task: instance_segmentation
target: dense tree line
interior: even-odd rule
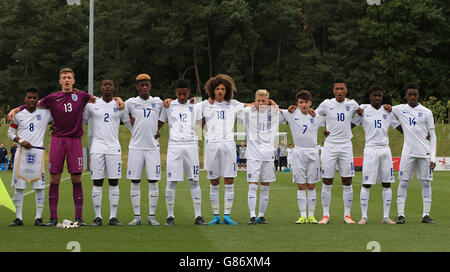
[[[174,83],[179,78],[191,79],[194,93],[204,96],[203,84],[212,76],[219,73],[227,73],[235,78],[237,86],[237,99],[251,101],[254,90],[266,88],[281,106],[291,105],[296,92],[302,88],[312,91],[316,105],[323,99],[330,97],[333,79],[341,76],[348,80],[349,96],[361,103],[368,102],[367,89],[371,84],[380,83],[386,90],[386,102],[397,104],[403,101],[403,86],[410,81],[416,81],[421,87],[422,99],[427,100],[432,96],[441,106],[441,119],[446,121],[450,93],[449,70],[449,2],[445,0],[385,0],[378,6],[369,6],[365,0],[201,0],[193,1],[95,0],[95,45],[94,62],[96,95],[101,77],[113,77],[118,86],[118,94],[125,99],[135,95],[134,78],[139,72],[152,75],[153,95],[172,98]],[[71,67],[76,72],[77,88],[87,90],[89,1],[81,0],[82,6],[70,6],[61,0],[0,0],[0,113],[22,102],[23,97],[21,91],[26,85],[36,84],[46,95],[58,89],[57,77],[60,67]]]

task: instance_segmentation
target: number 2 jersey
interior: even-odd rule
[[[135,120],[132,131],[132,134],[129,145],[129,149],[149,150],[152,151],[159,150],[159,145],[158,140],[153,137],[158,132],[158,122],[163,105],[162,104],[162,100],[158,97],[154,97],[150,96],[147,100],[145,100],[138,96],[138,97],[129,98],[125,103],[131,116],[135,118]]]
[[[31,114],[26,108],[15,115],[14,121],[10,124],[10,128],[8,132],[8,136],[12,141],[16,136],[15,134],[17,129],[17,136],[24,140],[28,142],[35,147],[44,147],[43,141],[47,128],[48,123],[52,120],[52,117],[49,110],[41,109],[37,109]]]
[[[392,112],[401,124],[404,135],[404,142],[402,152],[402,156],[416,157],[421,158],[430,158],[431,152],[431,143],[426,139],[429,129],[433,129],[435,128],[433,115],[431,111],[425,107],[419,104],[414,108],[406,104],[402,104],[393,107]]]
[[[118,133],[120,122],[126,123],[130,120],[128,111],[126,107],[122,110],[118,110],[116,101],[112,100],[110,102],[106,102],[101,98],[96,101],[95,105],[89,102],[86,106],[83,115],[83,119],[85,123],[92,117],[93,133],[93,138],[90,153],[113,154],[121,154],[121,147],[119,142]]]

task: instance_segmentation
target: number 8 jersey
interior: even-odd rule
[[[43,142],[47,127],[48,123],[53,120],[49,110],[41,109],[37,109],[31,114],[26,108],[15,115],[15,120],[10,125],[10,129],[8,133],[11,139],[14,139],[15,135],[15,131],[13,129],[17,130],[17,136],[24,140],[28,142],[35,147],[44,147]]]

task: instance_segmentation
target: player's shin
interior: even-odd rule
[[[234,184],[225,184],[224,187],[225,187],[224,204],[224,215],[230,215],[233,204],[234,198]]]
[[[257,191],[258,185],[256,184],[251,183],[249,184],[248,197],[248,205],[250,214],[250,218],[255,217],[256,217],[256,207],[257,195]]]
[[[353,190],[352,185],[345,186],[344,184],[343,188],[343,192],[344,210],[345,214],[343,215],[350,215],[352,206],[353,194]]]
[[[362,218],[368,218],[368,206],[370,194],[370,188],[367,188],[363,186],[361,187],[360,198],[360,202],[361,208]]]
[[[307,205],[306,190],[304,189],[302,190],[297,190],[297,197],[298,207],[300,212],[300,216],[302,217],[306,217],[307,215]]]
[[[75,182],[77,183],[72,183],[73,187],[73,197],[75,208],[75,218],[82,218],[83,202],[83,193],[82,186],[81,182]]]
[[[189,180],[190,187],[191,191],[191,197],[193,202],[194,208],[195,218],[201,216],[201,199],[202,201],[201,193],[201,189],[199,185],[199,181]]]
[[[35,193],[36,209],[36,215],[35,219],[40,218],[42,218],[42,214],[44,206],[45,200],[45,190],[43,189],[35,189]]]
[[[332,185],[323,184],[321,194],[321,198],[323,209],[323,216],[328,216],[331,214],[329,213],[330,207],[331,197]]]
[[[22,215],[23,201],[23,197],[24,189],[18,189],[16,188],[14,193],[13,202],[16,209],[16,218],[22,220]]]
[[[382,196],[383,202],[383,208],[384,218],[389,218],[390,210],[392,199],[392,190],[389,186],[389,188],[383,188]]]
[[[159,190],[158,183],[157,181],[155,182],[149,182],[149,217],[155,216],[157,206],[159,197]]]
[[[405,180],[400,180],[397,192],[397,201],[398,215],[400,216],[404,216],[405,205],[407,194],[407,190],[409,183],[409,181]]]
[[[210,187],[210,198],[212,209],[214,215],[218,215],[220,214],[219,207],[219,189],[220,185],[215,185],[211,184]]]
[[[269,192],[270,186],[267,186],[261,185],[260,194],[260,200],[258,217],[264,217],[265,211],[267,210],[269,199]]]
[[[420,181],[422,188],[423,209],[423,217],[428,215],[430,214],[432,199],[432,193],[431,184],[429,180],[420,180]]]
[[[135,217],[139,216],[140,218],[140,207],[141,197],[140,182],[138,183],[132,182],[131,185],[130,193],[131,195],[131,199],[134,215]]]
[[[316,203],[316,190],[314,189],[308,189],[307,194],[307,201],[308,217],[313,216],[314,216]]]
[[[117,217],[117,213],[119,201],[120,193],[119,186],[117,185],[114,186],[110,185],[109,188],[109,192],[110,210],[110,219],[116,217]]]
[[[102,218],[101,213],[102,194],[102,186],[93,186],[92,193],[92,200],[94,208],[95,217],[98,218],[96,217]]]
[[[174,218],[174,210],[175,196],[176,182],[172,181],[167,181],[167,185],[165,194],[166,202],[166,206],[168,214],[167,218],[168,217],[170,217]]]

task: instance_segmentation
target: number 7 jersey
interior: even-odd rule
[[[154,97],[150,96],[146,101],[139,96],[128,99],[125,103],[131,116],[135,118],[135,120],[132,131],[132,134],[129,145],[129,149],[152,150],[152,151],[159,150],[159,143],[154,137],[158,130],[158,122],[161,110],[162,110],[162,100],[158,97]]]

